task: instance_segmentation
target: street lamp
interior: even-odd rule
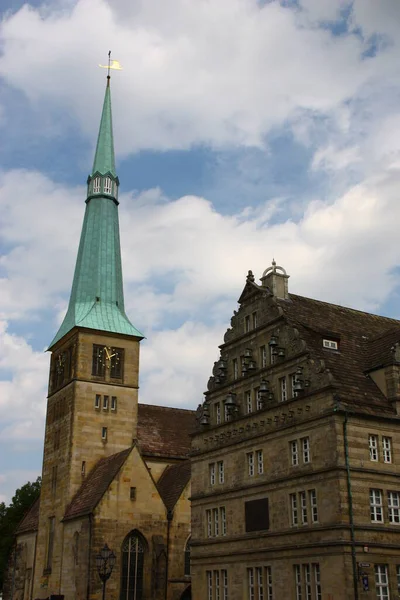
[[[103,583],[103,592],[102,596],[103,600],[105,600],[106,582],[110,577],[116,561],[116,557],[113,551],[105,544],[103,548],[101,549],[99,554],[95,556],[97,570],[100,578]]]

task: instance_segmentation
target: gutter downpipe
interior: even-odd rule
[[[167,553],[166,560],[166,568],[165,587],[165,591],[164,596],[165,600],[167,600],[168,590],[168,583],[169,561],[169,555],[170,533],[170,529],[173,518],[173,511],[168,509],[167,514],[167,544],[166,555]]]
[[[89,525],[89,533],[88,554],[88,565],[87,586],[87,600],[89,600],[90,594],[90,587],[91,565],[91,557],[92,535],[92,519],[93,515],[91,513],[88,515]]]
[[[348,414],[346,410],[343,425],[344,445],[345,455],[345,459],[347,478],[348,503],[349,507],[349,518],[350,524],[351,546],[352,562],[353,572],[354,599],[359,600],[358,589],[358,574],[356,557],[355,538],[353,507],[352,490],[351,486],[350,469],[348,447],[347,427],[348,419]]]

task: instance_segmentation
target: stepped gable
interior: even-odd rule
[[[296,295],[290,293],[288,299],[276,299],[289,323],[299,330],[300,337],[304,339],[314,358],[322,359],[326,367],[330,369],[338,387],[338,392],[342,401],[352,404],[365,411],[395,412],[385,397],[367,374],[372,362],[380,360],[379,356],[385,357],[393,344],[389,333],[395,329],[400,332],[400,322],[394,319],[376,315],[341,306]],[[338,341],[338,351],[323,348],[323,342],[326,338]],[[374,351],[374,358],[372,358],[371,349],[374,345],[373,340],[378,337],[381,339],[379,346]]]
[[[195,431],[196,425],[196,411],[144,404],[138,403],[138,424],[137,433],[139,446],[143,456],[154,456],[172,458],[188,458],[191,447],[191,439],[190,435]]]
[[[38,530],[39,520],[40,495],[34,502],[30,508],[26,513],[15,531],[15,535],[36,531]]]
[[[92,513],[114,479],[133,448],[129,448],[120,452],[105,458],[99,460],[90,472],[71,502],[67,508],[63,520],[67,520],[83,516]]]
[[[165,469],[156,485],[165,505],[168,510],[172,510],[190,479],[191,475],[191,465],[189,460],[169,466]]]

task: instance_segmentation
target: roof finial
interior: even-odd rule
[[[99,67],[103,68],[107,68],[108,72],[107,77],[107,87],[109,87],[110,81],[110,70],[113,69],[118,70],[122,70],[122,68],[118,60],[111,60],[111,49],[108,53],[108,65],[103,65],[99,64]]]

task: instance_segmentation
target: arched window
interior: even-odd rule
[[[112,192],[112,181],[108,176],[104,181],[104,193],[107,194],[111,194]]]
[[[101,189],[101,181],[100,177],[96,177],[93,181],[93,194],[100,193]]]
[[[143,596],[143,583],[144,557],[147,545],[145,539],[137,530],[133,530],[125,539],[122,546],[121,591],[120,600],[142,600]]]
[[[190,576],[190,549],[191,537],[189,537],[187,541],[185,546],[184,557],[184,575],[186,576]]]

